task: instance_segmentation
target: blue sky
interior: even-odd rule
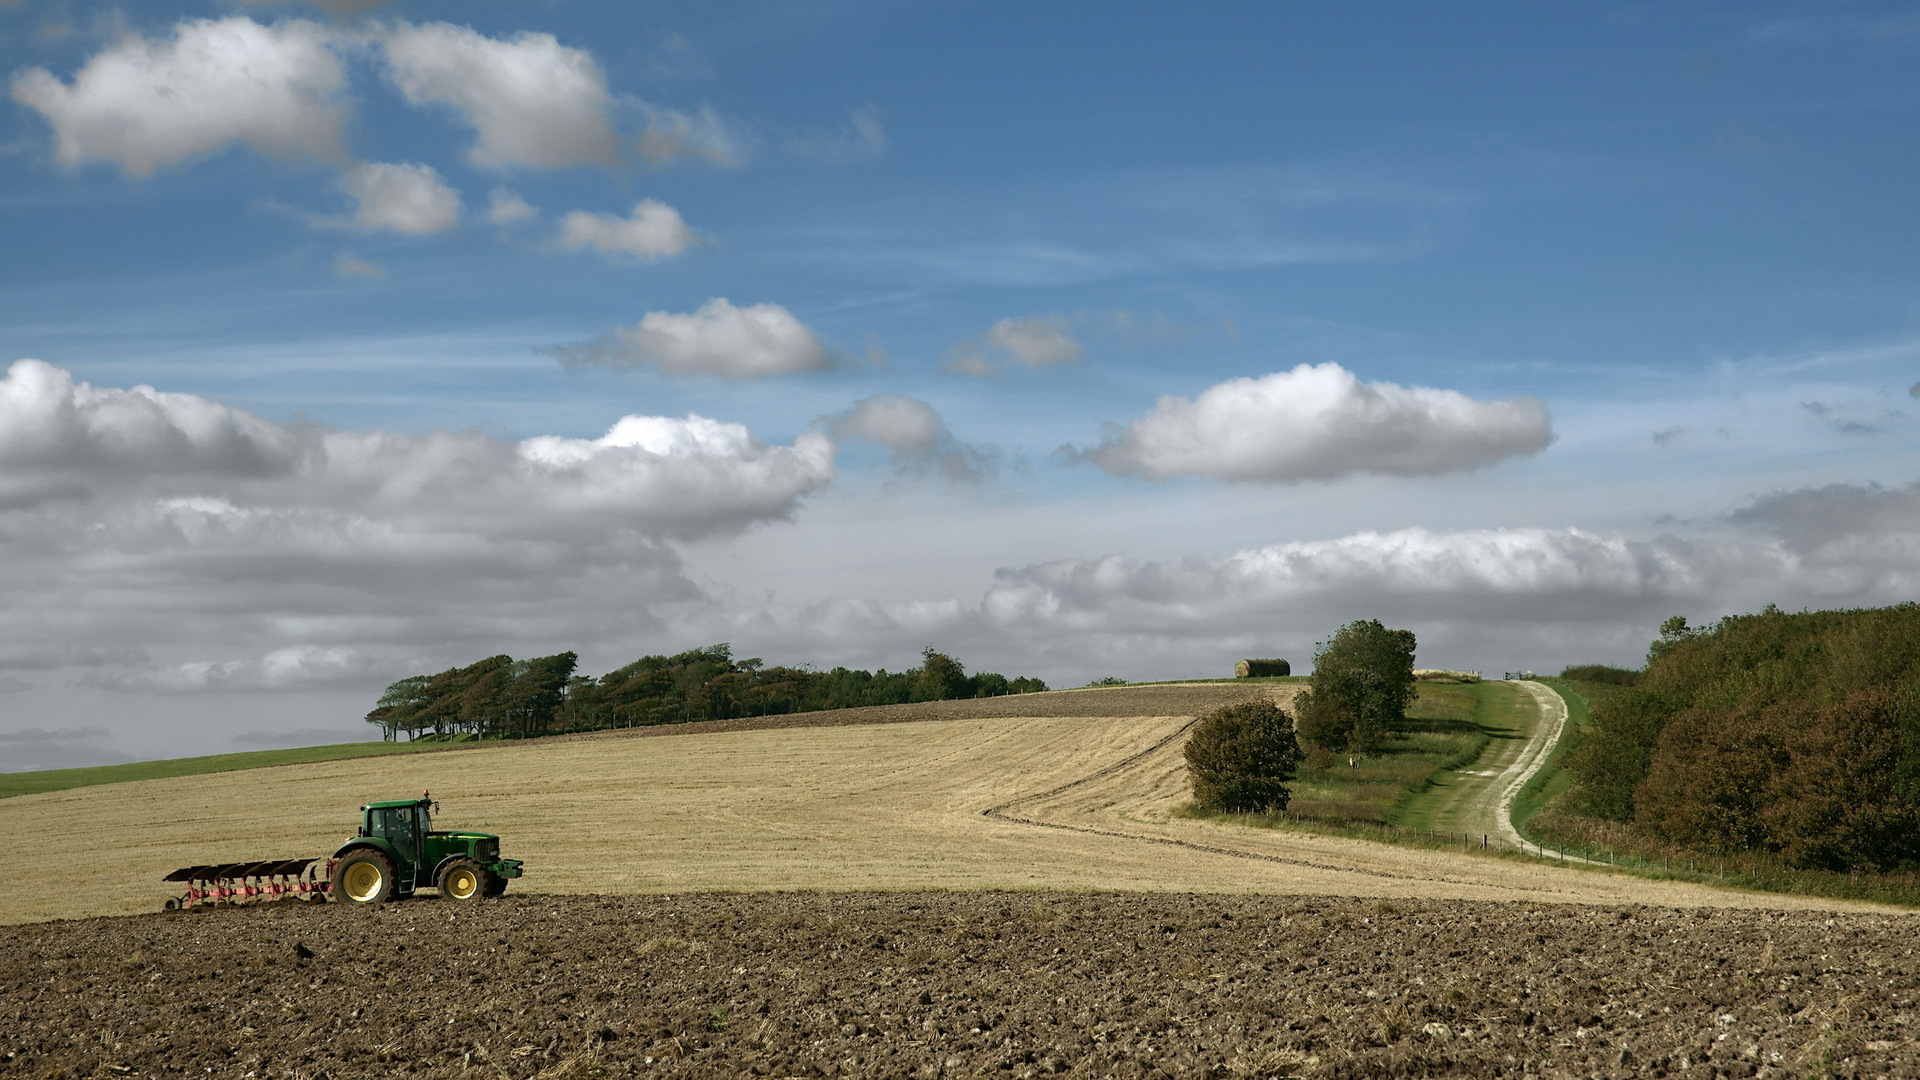
[[[1920,576],[1920,497],[1915,494],[1920,21],[1899,4],[1289,5],[739,3],[659,4],[233,3],[114,5],[0,2],[9,101],[0,112],[0,364],[31,357],[0,389],[0,769],[346,737],[386,681],[492,654],[579,650],[584,671],[719,640],[781,662],[904,667],[931,641],[976,667],[1049,679],[1200,677],[1249,654],[1295,658],[1353,617],[1415,628],[1424,664],[1497,670],[1637,660],[1661,618],[1910,600]]]

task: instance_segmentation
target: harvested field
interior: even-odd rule
[[[1150,707],[1183,709],[1172,716],[1025,715],[741,731],[614,734],[110,785],[0,799],[0,818],[13,862],[34,872],[0,875],[0,922],[153,911],[170,892],[159,879],[180,865],[327,854],[354,828],[359,803],[430,789],[444,804],[443,824],[501,832],[504,854],[528,860],[528,874],[513,891],[634,894],[713,890],[1086,889],[1184,891],[1864,910],[1860,905],[1803,897],[1733,892],[1506,860],[1178,818],[1173,813],[1188,797],[1180,746],[1191,713],[1226,693],[1279,692],[1229,685],[1027,695],[1022,711]]]
[[[289,904],[27,926],[0,937],[0,1076],[424,1077],[806,1076],[1345,1077],[1914,1076],[1920,1069],[1914,1019],[1919,981],[1908,919],[1868,915],[1170,894],[911,893],[509,898],[462,908],[423,899],[367,910]]]

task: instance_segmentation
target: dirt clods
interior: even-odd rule
[[[545,1077],[706,1076],[1015,1077],[1625,1077],[1920,1076],[1913,920],[1898,916],[1197,895],[1049,893],[869,893],[507,898],[466,907],[421,898],[369,910],[297,904],[15,926],[0,938],[0,1077]]]

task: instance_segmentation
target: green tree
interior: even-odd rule
[[[1309,690],[1298,699],[1300,737],[1331,750],[1368,752],[1378,748],[1390,730],[1402,723],[1415,691],[1413,668],[1416,640],[1412,631],[1389,629],[1376,620],[1359,620],[1342,627],[1331,639],[1317,645]]]
[[[407,731],[410,737],[418,731],[414,719],[423,706],[430,700],[426,692],[433,677],[425,675],[408,676],[390,684],[366,717],[366,721],[381,726],[385,741],[395,741],[399,731]]]
[[[1295,776],[1302,757],[1292,718],[1274,702],[1262,699],[1222,707],[1199,717],[1185,746],[1185,757],[1196,804],[1205,809],[1226,812],[1273,813],[1285,808],[1290,800],[1290,781]]]
[[[972,689],[969,685],[963,666],[951,656],[937,652],[929,645],[923,651],[923,663],[916,676],[912,693],[912,701],[938,701],[972,696]]]

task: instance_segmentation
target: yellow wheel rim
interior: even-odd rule
[[[450,871],[445,879],[444,894],[450,898],[464,900],[472,898],[479,890],[479,878],[473,871],[463,868]]]
[[[343,878],[343,887],[349,897],[358,902],[368,902],[378,895],[382,884],[382,874],[378,866],[370,862],[360,862],[349,867]]]

